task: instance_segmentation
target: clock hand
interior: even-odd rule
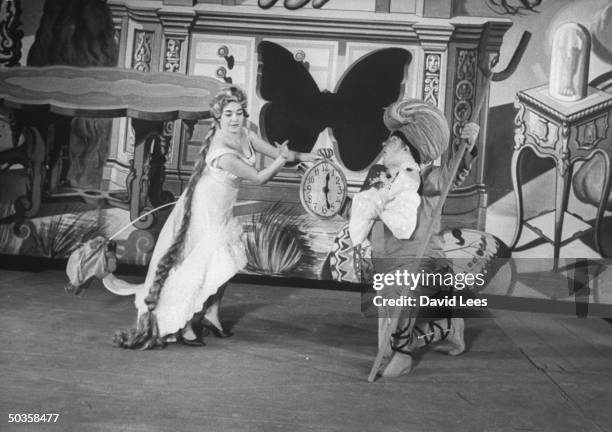
[[[330,190],[329,187],[330,175],[329,171],[326,176],[326,183],[323,189],[323,191],[325,195],[326,201],[326,205],[329,210],[331,206],[328,199],[328,194]]]

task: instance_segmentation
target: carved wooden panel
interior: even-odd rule
[[[455,68],[454,98],[453,96],[453,114],[451,131],[452,135],[452,145],[451,152],[455,151],[461,144],[460,137],[463,126],[470,120],[474,107],[474,103],[476,91],[477,67],[477,49],[458,49]]]
[[[20,0],[0,0],[0,66],[14,66],[19,65],[19,61],[21,57],[21,52],[23,32],[20,28],[21,5]]]
[[[165,44],[163,56],[163,65],[162,70],[168,72],[179,72],[181,65],[181,58],[183,39],[179,38],[168,37],[165,41]]]
[[[423,92],[422,98],[427,102],[437,107],[440,107],[440,88],[441,58],[441,54],[437,53],[425,53],[424,69]]]
[[[580,148],[589,149],[597,146],[607,136],[608,128],[608,113],[604,113],[604,114],[584,123],[580,124],[576,127],[576,142]]]
[[[134,34],[134,41],[132,61],[132,68],[141,72],[151,72],[152,50],[152,44],[155,32],[136,30]]]

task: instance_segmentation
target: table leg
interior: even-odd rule
[[[611,186],[610,165],[610,156],[608,152],[599,152],[603,156],[604,166],[604,180],[602,186],[601,197],[595,222],[594,237],[595,245],[596,249],[603,257],[605,252],[602,247],[602,244],[600,240],[602,235],[602,221],[608,202],[608,197],[610,193]]]
[[[148,197],[152,205],[156,207],[169,203],[175,200],[174,195],[170,192],[163,189],[163,184],[166,176],[165,169],[165,164],[167,159],[167,155],[170,149],[170,143],[172,138],[174,123],[173,121],[164,122],[163,133],[157,137],[153,146],[149,161],[150,171],[149,180],[150,184]]]
[[[135,133],[134,157],[130,164],[130,172],[126,181],[127,185],[130,214],[130,219],[134,222],[134,226],[140,229],[148,229],[155,223],[156,217],[155,213],[140,217],[146,207],[149,194],[149,182],[151,146],[153,142],[161,133],[161,123],[136,119],[132,119],[131,123]]]
[[[6,164],[5,170],[16,164],[20,164],[24,167],[26,175],[25,194],[18,196],[15,200],[14,205],[15,213],[0,219],[0,224],[14,223],[14,231],[16,235],[20,235],[23,224],[27,218],[31,218],[37,215],[41,205],[43,188],[45,187],[47,170],[47,144],[46,140],[49,123],[44,115],[33,119],[21,112],[16,112],[13,127],[13,133],[16,137],[22,134],[24,138],[24,143],[17,147],[18,139],[14,138],[13,142],[14,148],[0,152],[0,164]]]
[[[13,166],[17,164],[27,167],[30,161],[28,156],[29,152],[26,144],[22,144],[21,146],[17,146],[6,150],[0,151],[0,173],[7,171]],[[26,196],[19,196],[13,206],[18,209],[21,208],[21,214],[13,213],[0,218],[0,225],[9,224],[16,222],[21,223],[25,220],[25,212],[26,202],[22,202],[19,206],[18,203],[21,200],[25,200]]]
[[[554,270],[558,269],[558,261],[562,239],[562,231],[565,213],[567,209],[570,181],[572,174],[573,166],[568,164],[563,170],[557,165],[556,178],[555,205],[555,219],[553,245]],[[557,162],[563,164],[563,161]]]
[[[70,153],[70,138],[73,118],[64,116],[50,114],[49,117],[50,128],[47,134],[47,161],[48,189],[51,193],[55,191],[60,187],[70,184],[67,180],[67,173],[70,167],[70,163],[64,163],[63,159],[65,155]]]
[[[45,142],[38,128],[34,127],[26,127],[23,131],[26,142],[24,144],[27,157],[27,163],[25,164],[27,175],[26,195],[19,196],[15,202],[16,220],[16,225],[22,223],[24,219],[33,217],[38,213],[41,204],[43,183],[45,179]]]
[[[515,247],[519,240],[522,232],[524,221],[523,199],[520,172],[520,164],[525,147],[520,147],[513,152],[511,163],[511,175],[516,205],[516,212],[517,218],[515,230],[513,237],[509,244],[510,250]]]

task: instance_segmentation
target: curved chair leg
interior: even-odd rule
[[[604,163],[604,181],[602,186],[601,197],[595,222],[594,237],[595,246],[598,253],[600,253],[603,257],[605,252],[602,247],[601,239],[603,234],[602,229],[602,221],[608,202],[611,186],[612,185],[610,171],[610,155],[606,152],[602,152]]]
[[[522,159],[524,147],[514,151],[511,162],[511,175],[514,193],[515,194],[516,212],[516,225],[513,237],[509,244],[509,249],[514,249],[520,238],[522,232],[524,221],[523,196],[522,191],[522,187],[520,175],[520,163]]]

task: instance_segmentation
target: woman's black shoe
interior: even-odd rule
[[[215,337],[220,338],[225,338],[233,336],[233,333],[226,331],[220,329],[211,323],[208,319],[204,318],[202,318],[201,324],[203,328],[212,333]]]
[[[194,339],[188,339],[184,338],[180,332],[177,335],[177,342],[181,343],[188,346],[203,346],[207,345],[204,342],[201,337],[197,337]]]
[[[177,335],[177,341],[186,345],[191,346],[204,346],[206,345],[203,339],[203,335],[204,329],[203,323],[199,320],[193,318],[190,323],[193,332],[196,338],[192,339],[185,339],[180,331]]]

